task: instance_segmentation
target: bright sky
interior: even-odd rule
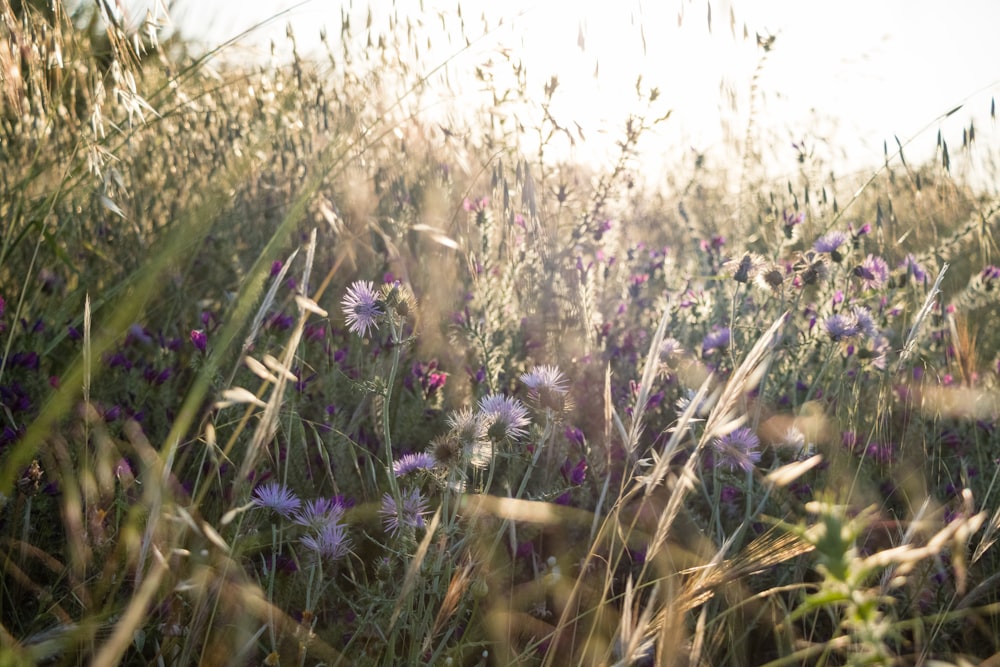
[[[658,110],[674,110],[669,121],[642,145],[651,169],[675,150],[708,150],[746,135],[751,80],[760,55],[755,33],[777,37],[759,77],[754,136],[794,169],[792,141],[802,138],[846,169],[881,163],[883,140],[894,146],[894,135],[905,141],[930,125],[905,151],[909,161],[933,155],[937,130],[941,128],[956,163],[964,127],[974,119],[980,154],[997,145],[989,114],[991,96],[1000,96],[1000,61],[995,54],[995,32],[1000,23],[1000,2],[993,0],[734,0],[518,0],[402,0],[398,2],[311,0],[298,4],[293,0],[206,1],[178,0],[174,20],[182,31],[209,44],[216,44],[285,8],[296,8],[258,31],[234,53],[266,53],[269,40],[283,43],[286,24],[291,23],[302,51],[318,43],[319,26],[327,23],[331,39],[339,34],[341,6],[349,6],[355,27],[362,28],[369,5],[375,6],[373,31],[386,30],[388,12],[423,5],[425,16],[441,11],[452,14],[460,1],[469,37],[482,33],[478,17],[484,13],[492,22],[504,16],[506,27],[490,34],[480,48],[464,53],[452,63],[453,80],[469,75],[492,47],[507,46],[526,63],[532,88],[540,98],[543,84],[555,73],[561,82],[552,112],[564,125],[576,120],[588,139],[572,153],[578,159],[599,160],[611,151],[627,113],[638,110],[634,86],[637,75],[663,93]],[[428,32],[434,43],[444,45],[428,59],[449,57],[459,49],[442,32]],[[959,104],[967,105],[943,124],[934,120]],[[428,30],[439,30],[440,21],[427,20]],[[159,0],[133,0],[135,8]],[[730,16],[735,17],[735,36],[730,28]],[[744,24],[751,38],[742,38]]]

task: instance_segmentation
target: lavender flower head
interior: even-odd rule
[[[287,486],[273,482],[254,489],[250,502],[257,507],[270,510],[286,518],[290,518],[295,510],[299,508],[301,501]]]
[[[348,554],[352,541],[347,537],[344,525],[338,522],[334,522],[325,525],[314,535],[303,536],[300,541],[302,545],[324,560],[335,561],[340,559]]]
[[[832,231],[818,238],[813,244],[813,248],[816,252],[830,254],[838,253],[836,257],[833,257],[835,261],[839,261],[842,257],[839,253],[839,248],[848,240],[848,236],[844,232],[836,231]]]
[[[338,498],[319,498],[305,503],[295,512],[293,521],[297,524],[319,531],[329,525],[337,523],[342,519],[346,508],[342,500]]]
[[[527,426],[529,425],[528,410],[521,402],[514,398],[498,394],[494,394],[482,397],[479,402],[479,410],[487,425],[489,437],[497,441],[505,440],[514,441],[524,437],[527,433]]]
[[[469,407],[450,413],[446,421],[450,429],[450,434],[459,445],[463,454],[463,458],[471,463],[474,467],[483,468],[487,466],[492,459],[492,453],[491,446],[487,438],[488,426],[481,413],[473,412]]]
[[[863,286],[867,289],[877,290],[885,286],[888,281],[889,275],[889,269],[885,260],[878,256],[869,254],[862,262],[859,266],[854,269],[854,275],[861,279]]]
[[[759,449],[760,441],[756,434],[748,427],[744,426],[736,429],[728,434],[712,441],[711,446],[716,456],[716,464],[732,471],[741,470],[748,473],[753,470],[755,464],[760,461],[761,455]]]
[[[702,348],[703,356],[714,350],[728,347],[731,339],[731,330],[727,327],[721,327],[714,330],[705,336],[702,343]]]
[[[559,409],[563,406],[563,398],[568,390],[567,380],[558,367],[550,365],[534,366],[531,371],[520,376],[521,382],[527,386],[531,399],[548,408]]]
[[[831,340],[837,342],[852,338],[859,333],[858,321],[852,316],[837,313],[825,319],[824,326]]]
[[[376,330],[378,325],[378,318],[384,315],[378,296],[371,281],[355,281],[348,289],[342,300],[342,307],[349,329],[361,336],[367,336],[369,329]]]
[[[403,528],[421,528],[425,525],[424,518],[429,504],[417,488],[411,488],[401,493],[401,508],[389,493],[384,494],[379,512],[382,518],[383,526],[386,532],[394,536],[398,535]]]
[[[422,452],[405,454],[393,462],[393,470],[394,476],[398,478],[420,470],[425,470],[432,469],[435,465],[434,457],[426,453]]]

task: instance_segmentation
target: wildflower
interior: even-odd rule
[[[587,464],[586,459],[581,459],[576,464],[572,464],[569,459],[566,459],[561,467],[561,472],[564,478],[569,483],[574,486],[580,486],[586,479]]]
[[[534,367],[530,372],[522,374],[519,379],[528,387],[530,397],[542,406],[557,409],[563,405],[562,398],[568,391],[566,378],[556,366],[544,365]]]
[[[430,454],[424,453],[409,453],[402,456],[393,462],[393,474],[398,478],[414,472],[433,468],[435,464],[435,460]]]
[[[908,277],[912,276],[917,283],[925,283],[928,276],[926,271],[922,265],[917,260],[913,254],[909,252],[903,262],[900,266],[905,272]]]
[[[338,522],[324,524],[315,535],[307,535],[301,538],[300,543],[321,558],[332,561],[338,560],[346,556],[352,543],[346,534],[344,525]]]
[[[496,441],[506,440],[515,441],[525,436],[529,425],[528,410],[522,403],[515,398],[497,394],[485,396],[479,401],[479,409],[486,423],[489,437]]]
[[[447,468],[455,468],[463,463],[463,453],[462,446],[452,434],[450,433],[440,435],[432,439],[429,448],[429,452],[433,459],[436,463]]]
[[[756,434],[748,427],[744,426],[736,429],[724,436],[714,439],[711,445],[717,456],[717,464],[732,471],[741,470],[745,472],[751,471],[756,463],[760,461],[761,455],[759,449],[760,441]]]
[[[349,329],[361,336],[366,336],[369,329],[376,330],[378,318],[384,314],[371,281],[355,281],[348,289],[342,300],[342,306]]]
[[[757,273],[755,282],[758,287],[765,290],[777,293],[784,287],[785,279],[785,274],[781,267],[772,264],[764,267]]]
[[[841,341],[855,336],[859,333],[857,320],[847,315],[841,314],[834,314],[827,318],[824,323],[827,333],[833,341]]]
[[[382,517],[383,525],[385,531],[395,536],[404,528],[424,528],[424,518],[428,505],[427,501],[415,487],[401,493],[401,503],[400,507],[389,493],[384,494],[379,512]]]
[[[482,468],[488,465],[492,457],[491,446],[487,439],[488,425],[481,413],[475,412],[468,408],[452,412],[446,421],[451,430],[451,434],[459,444],[466,459],[475,467]]]
[[[888,266],[884,259],[875,255],[869,254],[862,262],[859,266],[854,269],[854,275],[860,278],[864,287],[868,289],[880,289],[888,282],[889,272]]]
[[[786,241],[790,242],[796,240],[798,228],[805,220],[805,212],[790,213],[784,209],[782,213],[783,223],[782,228]]]
[[[731,274],[736,282],[745,284],[755,278],[758,272],[764,263],[764,259],[754,253],[746,252],[738,262],[732,259],[726,261],[723,266],[726,271]]]
[[[308,527],[318,531],[329,525],[339,522],[345,512],[345,506],[341,498],[319,498],[305,503],[295,512],[293,520],[296,524]]]
[[[190,339],[192,343],[199,352],[205,352],[207,345],[207,336],[204,330],[192,330],[190,333]]]
[[[794,451],[797,458],[801,460],[812,456],[815,452],[815,444],[807,441],[804,433],[795,426],[790,426],[783,435],[780,444]]]
[[[844,258],[838,249],[846,242],[848,237],[845,233],[838,231],[832,231],[822,236],[814,242],[813,248],[817,253],[829,254],[832,260],[839,263]]]
[[[683,353],[683,345],[675,338],[669,337],[664,339],[660,346],[659,353],[661,361],[665,361]]]
[[[877,334],[878,330],[874,322],[870,309],[864,306],[857,305],[852,308],[852,316],[857,325],[858,333],[870,338],[874,338]]]
[[[301,504],[299,498],[287,487],[278,483],[270,483],[263,486],[258,486],[253,492],[251,500],[252,504],[263,509],[269,509],[286,518],[291,518],[292,514]]]
[[[703,356],[707,356],[711,351],[728,347],[731,340],[731,330],[727,327],[719,327],[714,330],[705,336],[702,343],[702,350]]]

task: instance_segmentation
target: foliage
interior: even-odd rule
[[[826,166],[803,153],[801,172],[784,184],[756,175],[750,153],[735,195],[726,169],[702,155],[680,165],[665,187],[643,185],[633,152],[648,130],[669,119],[659,92],[636,85],[640,112],[623,122],[619,159],[605,173],[551,159],[545,149],[564,126],[549,114],[528,125],[533,96],[520,65],[501,53],[479,72],[485,85],[500,62],[512,67],[516,89],[492,91],[480,114],[447,127],[418,113],[432,79],[411,55],[414,26],[397,25],[358,54],[349,20],[324,60],[216,72],[203,60],[172,61],[158,47],[154,25],[137,42],[109,15],[105,50],[57,4],[51,13],[3,8],[3,80],[0,284],[0,493],[0,621],[6,664],[653,664],[871,664],[984,660],[997,653],[996,463],[1000,458],[996,246],[997,204],[952,178],[946,163],[913,167],[897,152],[859,188],[824,176]],[[527,132],[544,138],[536,156],[517,149]]]

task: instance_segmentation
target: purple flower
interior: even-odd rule
[[[325,526],[339,522],[343,516],[345,509],[343,501],[339,498],[319,498],[307,502],[295,511],[293,519],[294,523],[320,531]]]
[[[748,427],[743,426],[725,435],[712,441],[711,446],[716,455],[717,465],[724,467],[732,471],[740,470],[747,472],[753,470],[755,464],[760,461],[761,455],[759,448],[760,441],[756,434]]]
[[[870,309],[864,306],[857,305],[852,308],[852,315],[857,325],[858,333],[870,338],[874,338],[878,333],[878,329],[872,317]]]
[[[586,459],[582,459],[574,465],[568,459],[562,464],[561,471],[564,478],[571,484],[575,486],[579,486],[585,481],[586,477],[587,466]]]
[[[832,231],[822,236],[814,242],[813,249],[817,252],[831,254],[837,253],[837,257],[832,257],[837,261],[842,258],[839,254],[839,248],[846,242],[848,237],[845,233],[838,231]]]
[[[345,533],[345,526],[336,521],[323,525],[315,535],[308,535],[301,538],[301,544],[316,554],[319,558],[331,561],[336,561],[346,556],[352,543]]]
[[[555,409],[560,409],[563,404],[563,396],[568,392],[567,380],[560,370],[555,366],[550,365],[534,366],[531,371],[520,376],[521,381],[529,390],[529,397],[544,407]]]
[[[386,532],[396,536],[402,528],[422,528],[424,524],[424,518],[428,505],[427,501],[415,487],[401,493],[401,506],[397,506],[396,502],[390,494],[384,494],[379,512],[382,518],[383,526]]]
[[[841,341],[856,336],[859,332],[857,321],[852,317],[842,314],[834,314],[827,318],[824,323],[827,333],[833,341]]]
[[[557,393],[563,394],[567,392],[566,380],[562,373],[556,366],[548,365],[536,366],[529,372],[521,375],[520,379],[530,390],[539,391],[546,390]]]
[[[875,255],[869,254],[862,262],[859,266],[854,269],[854,275],[860,278],[865,288],[870,289],[878,289],[882,287],[887,283],[889,276],[889,271],[888,266],[884,259]]]
[[[728,347],[731,339],[731,330],[727,327],[721,327],[714,330],[705,336],[702,343],[702,348],[703,356],[714,350]]]
[[[474,467],[481,468],[486,467],[492,459],[492,447],[487,439],[488,431],[488,425],[484,418],[482,413],[473,411],[467,407],[449,414],[446,422],[451,430],[450,434],[459,444],[464,456]]]
[[[377,330],[377,319],[385,314],[380,305],[377,294],[371,281],[355,281],[348,289],[341,302],[348,326],[351,331],[361,336],[366,336],[369,329]]]
[[[917,283],[924,283],[928,278],[926,271],[920,263],[916,259],[914,255],[909,253],[900,267],[905,271],[907,276],[912,276]]]
[[[199,352],[205,352],[207,345],[207,336],[204,330],[192,330],[190,333],[190,339],[192,343]]]
[[[393,474],[398,478],[417,471],[430,469],[435,466],[435,461],[433,457],[426,453],[409,453],[402,456],[393,462]]]
[[[269,509],[286,518],[291,518],[292,514],[301,504],[299,499],[292,491],[282,484],[272,482],[254,489],[251,500],[252,504],[263,509]]]
[[[527,434],[527,427],[530,423],[528,417],[528,410],[518,399],[498,394],[494,394],[482,397],[479,402],[479,409],[487,425],[489,436],[497,441],[506,439],[512,441],[520,439]]]

